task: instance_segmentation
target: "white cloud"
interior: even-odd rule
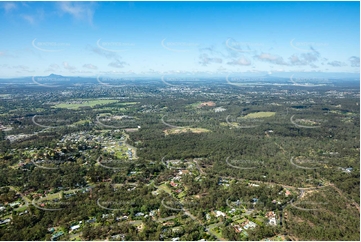
[[[6,11],[4,12],[8,13],[17,8],[17,5],[13,2],[5,2],[2,4],[2,8]]]
[[[352,67],[360,67],[360,58],[356,56],[353,56],[349,58],[350,63]]]
[[[98,55],[102,56],[108,59],[112,59],[113,61],[107,65],[109,66],[117,68],[123,68],[127,63],[123,61],[120,61],[121,57],[116,53],[111,51],[104,50],[97,47],[90,47],[92,52],[93,52]]]
[[[243,57],[240,58],[226,63],[230,65],[234,65],[247,66],[251,65],[251,62],[247,59]]]
[[[97,66],[95,66],[91,64],[85,64],[84,63],[83,68],[92,69],[93,70],[97,69]]]
[[[95,4],[91,2],[92,3],[78,2],[60,2],[58,3],[59,9],[61,14],[66,13],[64,14],[69,14],[75,18],[79,20],[85,20],[92,24],[93,17],[94,13],[94,8]]]
[[[318,60],[318,54],[314,53],[304,53],[299,56],[295,55],[295,54],[290,57],[289,56],[290,65],[294,65],[298,66],[303,65],[310,65],[314,62]]]
[[[217,69],[217,72],[223,72],[227,71],[227,69],[221,66]]]
[[[117,53],[109,51],[104,50],[97,47],[91,47],[91,51],[95,53],[108,59],[117,58],[119,58],[119,55]]]
[[[346,64],[340,61],[331,61],[333,62],[328,62],[327,64],[334,67],[339,67],[346,66]]]
[[[57,69],[61,68],[58,66],[60,65],[55,64],[51,64],[49,67]]]
[[[28,22],[28,23],[33,24],[35,23],[35,18],[33,16],[29,15],[22,15],[22,18]]]
[[[126,62],[121,61],[118,59],[115,60],[107,65],[113,67],[118,68],[123,68],[126,64]]]
[[[29,67],[27,66],[21,65],[17,65],[19,66],[13,66],[12,68],[16,69],[17,71],[15,72],[19,73],[28,72],[28,73],[35,72],[33,70],[29,70]]]
[[[59,65],[55,64],[53,64],[49,65],[49,67],[44,71],[47,72],[55,72],[59,70],[60,69]]]
[[[208,54],[202,54],[199,56],[200,60],[199,63],[204,66],[207,66],[208,64],[215,63],[222,63],[223,61],[222,59],[217,57],[213,58],[209,57]]]
[[[318,51],[311,47],[311,51],[306,53],[302,53],[301,56],[307,63],[311,63],[312,62],[317,61],[320,55]]]
[[[200,55],[199,56],[200,61],[199,62],[201,65],[206,66],[209,64],[216,63],[221,64],[219,63],[223,63],[223,59],[221,58],[226,58],[226,54],[225,56],[221,51],[215,50],[217,49],[213,46],[209,46],[211,47],[201,48],[199,48]]]
[[[73,71],[77,68],[72,66],[71,66],[67,63],[69,62],[63,62],[63,66],[66,70]]]
[[[217,50],[215,46],[209,46],[211,47],[199,48],[199,51],[202,53],[207,53],[214,56],[220,56],[225,57],[225,56],[222,52]]]
[[[318,61],[320,56],[319,52],[314,49],[311,47],[309,52],[298,55],[294,54],[289,57],[287,62],[283,60],[282,56],[275,55],[268,53],[263,53],[259,55],[256,55],[255,58],[256,59],[274,64],[280,65],[293,66],[307,66],[307,65],[314,68],[317,68],[314,62]]]
[[[275,55],[268,53],[263,53],[259,55],[254,55],[255,59],[259,59],[258,60],[267,62],[280,65],[288,65],[283,59],[281,56]]]
[[[75,70],[77,71],[72,71],[72,73],[84,74],[85,72],[85,74],[92,73],[91,71],[85,70]]]
[[[30,14],[20,14],[19,16],[30,24],[32,24],[32,25],[38,22],[39,22],[44,19],[44,14],[45,16],[44,9],[40,8],[38,8],[33,10],[32,10]]]
[[[300,59],[298,56],[294,55],[293,54],[290,58],[289,56],[289,60],[292,66],[293,65],[305,65],[306,63],[305,61]]]

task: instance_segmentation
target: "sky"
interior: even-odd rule
[[[318,72],[325,73],[336,72],[359,73],[360,69],[360,2],[355,2],[0,2],[0,77],[46,76],[53,73],[68,76],[125,75],[129,74],[146,75],[217,73],[267,73],[271,75],[290,72]]]

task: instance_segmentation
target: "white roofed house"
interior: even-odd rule
[[[277,225],[277,222],[275,217],[273,217],[269,219],[269,224],[272,225]]]
[[[225,217],[226,215],[226,214],[220,211],[216,210],[215,213],[217,218],[218,217],[222,216]]]
[[[265,218],[266,216],[269,220],[269,225],[277,225],[276,214],[272,211],[270,211],[266,213]]]
[[[75,225],[70,227],[71,231],[72,231],[76,230],[80,228],[80,227],[79,223],[78,225]]]
[[[136,217],[144,216],[144,213],[140,212],[139,212],[135,214],[135,218]]]

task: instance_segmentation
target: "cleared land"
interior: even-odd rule
[[[120,103],[115,104],[118,106],[122,106],[133,105],[138,104],[138,102],[124,102]]]
[[[55,108],[59,108],[74,109],[78,109],[81,107],[93,107],[97,105],[103,105],[117,102],[120,100],[112,100],[108,99],[104,100],[98,99],[92,99],[88,100],[75,100],[63,103],[60,103],[54,106],[51,107]]]
[[[189,132],[194,133],[200,134],[198,133],[210,132],[210,130],[202,128],[171,128],[173,129],[168,129],[164,131],[163,131],[166,135],[175,134],[185,133]]]
[[[277,113],[275,112],[254,112],[256,113],[251,113],[246,115],[246,116],[240,118],[266,118],[274,116]]]
[[[205,106],[211,107],[216,106],[215,102],[211,101],[207,101],[209,102],[197,102],[189,105],[186,107],[195,108],[201,108]]]

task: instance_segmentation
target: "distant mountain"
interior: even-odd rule
[[[54,74],[53,73],[51,74],[47,77],[56,78],[60,78],[65,76]]]

